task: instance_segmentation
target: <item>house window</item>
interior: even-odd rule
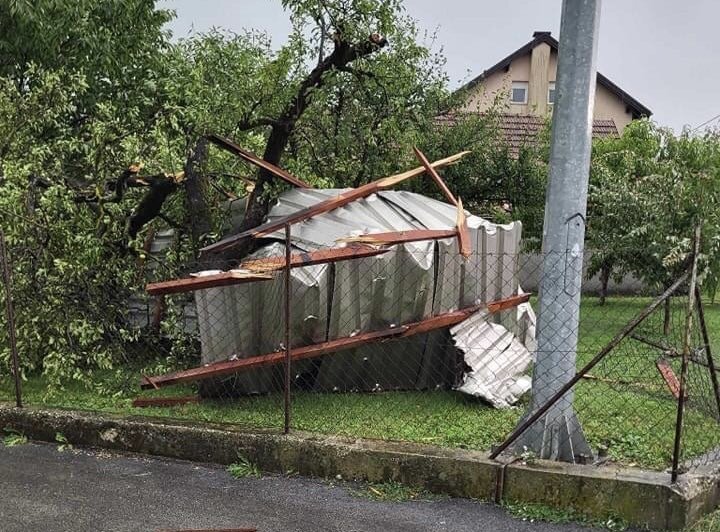
[[[528,82],[512,82],[511,90],[510,95],[510,99],[511,103],[516,104],[527,104],[528,88]]]
[[[555,82],[551,82],[549,83],[548,94],[548,104],[553,104],[555,103],[556,93],[555,86]]]

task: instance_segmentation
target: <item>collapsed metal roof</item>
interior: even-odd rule
[[[521,376],[532,358],[523,345],[532,340],[535,318],[527,303],[530,294],[520,294],[517,278],[521,225],[517,222],[498,226],[466,212],[436,170],[455,162],[470,152],[462,152],[431,163],[419,149],[413,149],[422,166],[351,189],[314,190],[282,169],[260,159],[225,138],[212,137],[213,142],[299,188],[282,194],[263,225],[226,237],[202,249],[206,254],[227,250],[249,237],[269,241],[234,270],[197,272],[190,277],[149,284],[145,290],[153,295],[194,292],[203,366],[154,377],[143,376],[143,389],[199,380],[232,387],[233,393],[266,393],[282,389],[275,371],[281,362],[291,359],[295,387],[321,391],[378,391],[382,390],[454,388],[482,397],[498,407],[511,405],[527,386]],[[391,191],[392,186],[427,172],[452,205],[409,192]],[[499,369],[488,373],[482,363],[486,358],[498,358]],[[455,330],[455,345],[450,339],[450,328],[470,320],[471,324]],[[497,338],[511,339],[499,345]],[[378,350],[380,340],[389,342]],[[206,393],[218,388],[205,386]],[[272,275],[282,269],[286,275]]]
[[[517,268],[521,229],[520,223],[494,224],[477,216],[466,215],[473,253],[466,259],[459,254],[457,237],[397,244],[381,255],[291,269],[291,335],[294,347],[357,335],[362,332],[418,321],[485,302],[511,297],[518,293]],[[478,393],[456,368],[457,350],[447,330],[439,330],[384,344],[369,344],[319,359],[292,364],[296,384],[310,390],[361,391],[450,388],[463,384],[461,391],[481,396],[497,406],[508,406],[514,399],[507,393],[500,402],[488,394]],[[212,288],[195,291],[204,365],[229,360],[238,360],[281,349],[284,333],[278,318],[283,283],[280,277],[260,283]],[[452,229],[456,226],[457,207],[408,191],[382,191],[293,225],[291,235],[292,250],[305,252],[339,246],[338,240],[362,234],[421,229]],[[337,189],[293,189],[282,194],[267,219],[272,222],[345,192]],[[261,368],[251,373],[231,376],[233,388],[240,393],[265,393],[278,388],[270,368]],[[283,255],[285,231],[276,231],[264,237],[271,241],[248,259]],[[502,313],[502,324],[493,327],[517,332],[529,328],[521,324],[518,311]],[[504,357],[515,352],[506,350],[485,350],[487,356],[498,355],[497,366],[486,379],[499,379]],[[526,370],[514,361],[508,367],[513,372]],[[508,382],[515,372],[502,377]]]

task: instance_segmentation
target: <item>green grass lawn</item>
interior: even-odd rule
[[[292,407],[293,428],[320,433],[427,443],[446,446],[485,450],[498,443],[516,424],[526,405],[526,397],[516,409],[497,410],[457,392],[439,390],[415,392],[354,393],[294,393]],[[622,463],[661,469],[670,464],[676,409],[676,403],[665,387],[654,365],[658,353],[634,340],[628,340],[590,373],[595,379],[581,381],[576,389],[576,407],[588,439],[595,449],[601,448],[614,460]],[[133,408],[130,403],[135,391],[121,391],[116,394],[100,394],[79,383],[69,383],[63,391],[49,396],[43,378],[33,377],[24,383],[24,397],[27,404],[66,408],[78,408],[124,414],[164,416],[180,419],[234,424],[247,427],[280,430],[283,423],[282,396],[278,394],[239,398],[223,402],[208,401],[169,408]],[[648,303],[648,298],[616,298],[601,307],[594,298],[585,298],[582,307],[578,364],[583,364],[623,327],[628,320]],[[713,418],[707,403],[695,399],[692,388],[685,424],[685,457],[695,456],[720,445],[720,426]],[[139,374],[133,371],[125,375],[107,374],[95,377],[95,385],[103,381],[104,388],[112,388],[115,382],[130,379],[133,383]],[[710,331],[720,331],[720,305],[708,305],[706,310]],[[145,394],[171,396],[195,393],[194,386],[176,386]],[[0,399],[12,400],[12,390],[9,379],[0,381]],[[706,373],[695,369],[698,395],[707,391]],[[661,317],[653,317],[642,330],[649,335],[661,324]]]
[[[716,511],[712,513],[707,515],[697,522],[692,526],[687,529],[687,532],[720,532],[720,510],[716,510]]]

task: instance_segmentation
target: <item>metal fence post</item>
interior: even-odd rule
[[[18,408],[22,407],[22,395],[18,353],[17,348],[14,312],[12,296],[13,292],[12,287],[12,277],[10,265],[10,260],[7,251],[4,231],[0,230],[0,259],[2,263],[5,292],[6,311],[7,319],[8,335],[12,359],[12,365],[15,385],[16,405]]]
[[[671,476],[671,482],[676,482],[678,476],[683,424],[683,418],[685,402],[688,366],[691,346],[692,328],[692,320],[695,304],[698,259],[699,253],[701,232],[700,225],[695,228],[692,264],[692,267],[688,291],[688,300],[686,312],[680,381],[673,453]]]
[[[716,403],[718,410],[718,418],[720,421],[720,384],[718,381],[717,372],[712,352],[711,344],[706,322],[705,319],[704,309],[701,297],[701,290],[696,286],[695,291],[695,296],[698,314],[698,320],[705,348],[707,363]]]
[[[291,420],[291,397],[290,393],[291,379],[291,313],[290,309],[291,287],[291,233],[290,224],[285,224],[285,261],[284,284],[284,310],[285,332],[284,340],[285,346],[284,385],[284,433],[288,434],[290,430]]]
[[[492,460],[496,458],[509,447],[513,444],[554,405],[560,401],[565,395],[581,379],[638,327],[650,315],[686,282],[690,274],[686,271],[661,295],[654,300],[643,310],[638,314],[607,344],[601,350],[549,399],[545,404],[541,405],[529,415],[523,419],[510,435],[506,438],[504,442],[494,449],[489,456]]]
[[[600,0],[563,0],[557,73],[557,100],[553,111],[549,174],[543,230],[543,250],[545,254],[539,291],[536,362],[533,373],[531,406],[526,416],[548,402],[576,373],[576,366],[588,184],[591,148],[592,121],[596,80],[596,65]],[[554,404],[545,417],[524,434],[517,444],[519,448],[527,447],[540,457],[574,462],[579,455],[591,455],[592,451],[586,440],[573,408],[573,391],[569,392]]]

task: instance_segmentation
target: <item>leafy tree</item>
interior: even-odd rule
[[[718,202],[720,198],[720,143],[717,135],[712,133],[696,137],[687,131],[678,136],[647,121],[635,121],[626,127],[621,138],[603,139],[595,144],[592,165],[588,235],[594,252],[589,274],[600,272],[605,283],[611,275],[621,276],[630,272],[649,286],[668,287],[686,266],[692,246],[692,235],[697,224],[702,227],[702,262],[705,275],[713,280],[717,274],[718,246]]]
[[[286,2],[296,27],[288,45],[275,52],[266,36],[254,32],[238,35],[214,32],[173,43],[161,27],[169,15],[148,1],[61,2],[46,0],[29,9],[28,2],[3,3],[3,23],[14,29],[0,36],[0,222],[8,237],[14,264],[20,345],[25,371],[42,371],[56,384],[123,361],[143,360],[162,341],[180,349],[186,341],[173,308],[168,309],[161,335],[142,334],[127,323],[128,298],[142,286],[145,249],[153,230],[169,226],[176,228],[176,246],[160,266],[168,277],[192,259],[202,242],[223,232],[229,223],[225,203],[229,197],[244,196],[248,188],[247,173],[232,156],[208,148],[202,136],[209,131],[228,135],[272,161],[279,162],[319,186],[348,186],[397,168],[399,154],[422,137],[444,94],[441,59],[416,42],[420,36],[395,2]],[[257,176],[249,210],[266,207],[277,188],[263,174]],[[326,135],[337,124],[337,136]]]
[[[421,141],[421,148],[430,158],[438,158],[464,150],[472,151],[461,163],[442,170],[444,177],[454,192],[462,198],[464,206],[470,211],[498,223],[520,220],[523,224],[524,240],[528,248],[535,249],[539,246],[542,229],[545,190],[547,178],[547,160],[549,140],[549,127],[545,127],[536,140],[513,150],[502,136],[499,127],[502,108],[497,103],[484,114],[446,114],[444,119],[436,120]],[[412,183],[413,190],[442,199],[442,195],[429,180],[417,180]],[[454,109],[458,95],[454,95],[445,102],[445,108]]]

